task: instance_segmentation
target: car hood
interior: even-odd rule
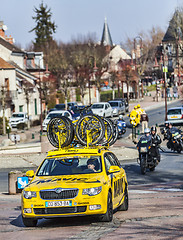
[[[24,120],[24,118],[20,117],[12,117],[8,120],[11,122],[11,121],[15,121]]]
[[[91,173],[93,174],[76,175],[66,176],[67,175],[59,176],[55,176],[39,177],[35,177],[32,181],[32,182],[27,185],[26,185],[25,189],[26,191],[30,190],[33,191],[37,191],[49,189],[60,188],[88,188],[96,186],[99,186],[104,183],[105,180],[103,175],[99,175],[99,173],[95,174]]]

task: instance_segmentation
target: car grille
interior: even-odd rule
[[[34,213],[38,215],[53,214],[61,214],[74,213],[78,213],[85,212],[86,210],[86,206],[76,206],[74,207],[63,207],[47,208],[34,208]]]
[[[40,197],[45,200],[63,199],[69,199],[74,198],[76,197],[78,193],[78,189],[62,189],[62,191],[58,193],[57,191],[56,193],[57,189],[52,189],[54,190],[48,190],[40,191]]]

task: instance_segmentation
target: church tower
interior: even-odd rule
[[[107,22],[107,21],[106,17],[105,20],[103,30],[101,42],[101,45],[108,46],[112,47],[113,45],[113,44],[111,36]]]

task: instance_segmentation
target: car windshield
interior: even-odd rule
[[[172,109],[168,110],[168,115],[177,115],[181,114],[181,109]]]
[[[94,104],[94,106],[93,104],[91,108],[94,109],[103,109],[104,108],[104,104]]]
[[[63,113],[51,113],[45,118],[50,119],[57,117],[63,116]]]
[[[23,118],[24,116],[24,114],[13,114],[12,117],[15,118]]]
[[[56,107],[55,108],[59,110],[64,110],[65,108],[65,104],[58,104],[54,106]]]
[[[109,102],[112,107],[118,107],[118,102]]]
[[[100,156],[90,156],[86,155],[88,156],[67,157],[57,157],[49,159],[45,159],[38,171],[36,176],[51,176],[64,175],[68,175],[83,174],[98,173],[102,171],[101,163],[101,159]]]

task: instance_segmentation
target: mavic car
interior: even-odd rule
[[[36,173],[31,170],[26,173],[27,176],[32,179],[22,192],[22,218],[25,226],[36,226],[38,219],[71,216],[79,216],[94,215],[98,216],[101,221],[112,221],[113,215],[113,210],[116,209],[125,211],[128,210],[128,185],[126,175],[124,170],[121,166],[115,154],[107,149],[101,147],[93,148],[78,148],[76,147],[50,151],[45,159],[39,167]]]

